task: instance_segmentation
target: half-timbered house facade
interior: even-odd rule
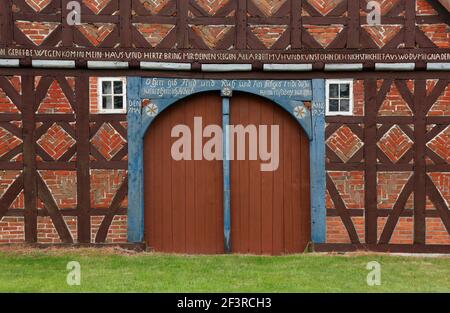
[[[0,244],[144,244],[156,251],[184,253],[237,253],[278,254],[302,252],[308,247],[317,251],[361,250],[450,253],[450,14],[447,0],[87,0],[0,0]],[[201,118],[205,125],[279,125],[279,164],[275,171],[260,171],[260,160],[172,160],[173,128],[180,123],[193,129],[195,118]],[[225,138],[222,153],[230,147]]]

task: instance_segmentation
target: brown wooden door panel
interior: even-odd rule
[[[299,125],[287,112],[267,100],[251,95],[236,93],[231,100],[230,124],[235,125],[280,125],[280,158],[278,170],[271,172],[261,172],[260,167],[261,161],[237,160],[231,161],[231,241],[232,251],[238,253],[265,254],[302,253],[310,240],[310,199],[309,166],[309,141]]]
[[[183,124],[188,126],[193,132],[194,126],[194,117],[203,117],[203,126],[211,124],[221,125],[221,98],[216,94],[210,93],[194,96],[179,102],[160,115],[150,127],[145,138],[144,148],[145,232],[145,238],[148,245],[156,251],[182,253],[200,253],[211,254],[224,252],[223,225],[223,184],[222,161],[196,161],[192,160],[184,161],[174,161],[171,155],[171,147],[177,138],[171,138],[171,130],[176,125]]]
[[[221,125],[221,99],[216,93],[198,95],[179,102],[160,115],[151,126],[145,138],[144,158],[145,218],[145,237],[148,245],[156,251],[182,253],[224,253],[223,222],[223,178],[221,161],[173,161],[171,154],[171,146],[176,139],[171,138],[171,130],[175,125],[184,124],[194,131],[194,117],[203,117],[203,127],[213,124]],[[310,234],[309,160],[309,142],[297,122],[286,112],[271,102],[255,96],[237,93],[231,100],[230,124],[235,125],[280,125],[280,157],[278,170],[271,172],[261,172],[261,160],[252,161],[248,160],[249,144],[246,145],[246,161],[231,160],[231,231],[232,251],[238,253],[267,254],[301,253],[309,242]]]

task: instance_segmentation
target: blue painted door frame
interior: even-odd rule
[[[215,80],[175,79],[128,77],[127,82],[127,101],[129,161],[128,168],[129,181],[128,200],[128,241],[134,243],[144,242],[144,202],[143,139],[153,120],[167,108],[184,98],[203,92],[212,91],[221,92],[222,99],[223,129],[229,124],[229,112],[230,98],[235,91],[250,93],[266,98],[283,108],[297,120],[310,141],[311,210],[311,238],[314,243],[325,243],[325,222],[326,216],[325,201],[325,83],[323,79],[282,81],[274,80]],[[224,175],[224,231],[225,251],[231,251],[230,242],[230,198],[229,163],[228,158],[224,157],[223,167]],[[224,136],[224,154],[228,151],[228,136]],[[304,105],[304,101],[312,101],[312,107],[309,111]],[[141,104],[144,99],[150,100],[144,108]]]
[[[230,94],[226,95],[222,94],[222,128],[224,132],[223,141],[223,186],[224,194],[223,192],[224,206],[224,251],[228,253],[231,252],[231,195],[230,176],[229,139],[229,135],[227,131],[230,120]]]

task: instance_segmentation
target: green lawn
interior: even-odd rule
[[[450,292],[450,258],[405,257],[382,255],[326,255],[312,254],[278,257],[232,256],[177,256],[159,255],[147,253],[129,254],[112,250],[87,249],[43,250],[24,249],[17,251],[12,248],[0,250],[0,292],[360,292],[433,292]],[[369,287],[366,282],[367,271],[366,266],[369,261],[378,261],[382,268],[382,286]],[[66,282],[67,271],[66,266],[69,261],[78,261],[81,265],[81,286],[68,286]]]

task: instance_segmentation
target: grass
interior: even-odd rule
[[[56,249],[46,250],[9,248],[0,250],[0,292],[450,292],[450,258],[446,257],[435,258],[394,256],[378,254],[336,255],[327,255],[311,254],[277,257],[243,256],[182,256],[151,254],[149,253],[131,254],[111,249]],[[381,264],[382,274],[382,286],[369,287],[366,282],[368,271],[365,266],[371,261],[376,261]],[[69,261],[78,261],[81,265],[81,286],[67,286],[66,279],[68,272],[66,266]]]

